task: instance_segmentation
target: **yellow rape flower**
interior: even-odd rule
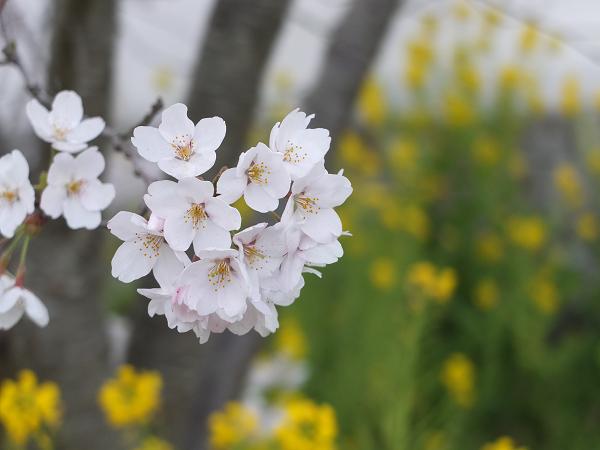
[[[238,402],[230,402],[220,411],[211,414],[208,421],[209,437],[210,445],[213,450],[228,450],[248,441],[252,441],[255,437],[258,427],[258,420],[255,414],[247,408]]]
[[[544,223],[539,217],[514,217],[509,219],[508,224],[508,236],[515,244],[527,250],[535,251],[541,248],[546,241],[546,228]]]
[[[572,206],[577,207],[581,205],[583,198],[583,191],[577,171],[571,164],[563,163],[555,168],[553,176],[555,186],[567,203]]]
[[[149,436],[142,441],[141,445],[134,450],[173,450],[173,446],[170,443],[155,436]]]
[[[581,88],[579,80],[575,75],[571,75],[564,80],[561,91],[561,95],[560,108],[563,114],[567,116],[572,116],[579,112],[581,108]]]
[[[368,125],[374,127],[382,124],[386,115],[386,108],[383,91],[378,83],[370,77],[365,83],[361,90],[358,103],[360,113]]]
[[[501,238],[497,234],[490,232],[486,232],[478,235],[476,242],[476,251],[479,258],[483,261],[489,263],[498,263],[504,256],[504,245]]]
[[[450,125],[461,127],[471,124],[475,118],[475,110],[469,99],[456,93],[453,91],[446,94],[445,99],[444,97],[445,102],[443,106],[446,119]]]
[[[496,140],[488,136],[480,136],[473,142],[472,149],[472,155],[475,162],[483,166],[489,166],[487,167],[495,166],[499,161],[501,157],[501,150]]]
[[[535,23],[527,23],[523,28],[520,35],[519,40],[519,46],[522,52],[528,53],[534,50],[538,45],[540,40],[541,34],[538,29]]]
[[[398,139],[393,144],[390,150],[390,162],[394,169],[400,172],[405,172],[409,170],[414,170],[416,166],[418,149],[416,144],[414,141],[407,139]]]
[[[394,262],[392,259],[380,257],[374,260],[371,264],[369,273],[371,282],[377,289],[384,290],[388,290],[392,288],[396,281],[396,267]]]
[[[501,68],[499,78],[499,85],[501,90],[505,92],[509,91],[513,91],[517,89],[521,85],[523,80],[525,79],[525,75],[522,68],[516,65],[507,65]]]
[[[289,318],[282,321],[281,325],[275,338],[275,346],[277,351],[286,355],[295,360],[301,360],[307,355],[307,347],[306,338],[300,324],[295,320]]]
[[[46,382],[39,384],[36,376],[31,370],[22,370],[16,380],[5,380],[0,387],[0,423],[4,428],[9,441],[19,446],[25,446],[29,439],[33,437],[39,440],[48,440],[46,433],[57,427],[60,423],[62,415],[60,391],[57,385],[51,382]]]
[[[463,0],[458,0],[452,7],[452,13],[455,19],[460,21],[464,21],[468,19],[471,15],[472,10],[468,3]]]
[[[493,442],[486,444],[480,448],[482,450],[528,450],[524,447],[518,447],[510,437],[501,437]]]
[[[474,299],[477,307],[483,310],[489,310],[495,307],[499,300],[500,294],[498,285],[494,279],[490,278],[482,278],[476,285],[474,289]]]
[[[475,367],[472,361],[465,355],[461,353],[454,353],[447,358],[443,365],[441,376],[442,382],[455,402],[460,406],[464,408],[468,408],[473,405],[474,397],[475,373]]]
[[[419,291],[424,295],[440,303],[444,303],[448,301],[453,294],[457,284],[457,279],[456,272],[451,268],[445,268],[439,269],[429,262],[417,262],[409,268],[407,279],[408,284]]]
[[[553,280],[546,275],[540,274],[533,279],[529,288],[530,296],[537,308],[544,314],[552,314],[557,310],[559,303],[559,292],[557,287]]]
[[[106,381],[99,391],[98,400],[108,422],[116,428],[148,424],[160,405],[160,394],[162,387],[162,378],[158,372],[150,371],[137,371],[131,365],[123,365],[118,369],[116,377]]]
[[[576,224],[576,232],[578,236],[582,239],[586,241],[593,241],[597,240],[600,233],[600,225],[596,216],[589,212],[587,212],[578,217]]]
[[[275,439],[281,450],[335,450],[337,447],[335,443],[338,431],[336,416],[332,406],[325,404],[319,405],[308,399],[295,399],[285,404],[285,417],[282,423],[275,431]]]

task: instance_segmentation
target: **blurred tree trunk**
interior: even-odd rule
[[[193,74],[188,103],[190,119],[196,120],[217,115],[223,117],[227,125],[227,135],[217,154],[216,170],[223,165],[236,165],[239,153],[245,149],[245,142],[253,117],[264,69],[289,5],[289,0],[222,0],[217,3]],[[141,307],[134,321],[134,330],[128,358],[134,365],[159,370],[165,376],[164,397],[165,410],[170,412],[164,419],[167,436],[177,447],[186,450],[204,448],[206,420],[211,411],[220,407],[237,393],[248,363],[257,348],[260,338],[254,333],[241,337],[225,334],[212,336],[207,344],[201,346],[192,334],[181,335],[167,328],[163,317],[149,319]]]
[[[384,38],[389,25],[397,10],[405,2],[402,0],[356,0],[330,39],[330,44],[326,53],[320,76],[314,88],[303,104],[304,110],[316,115],[313,125],[329,129],[334,143],[337,137],[350,120],[356,96]],[[328,157],[332,155],[330,150]]]
[[[36,292],[48,307],[51,319],[48,328],[40,330],[24,321],[12,329],[2,351],[9,360],[6,367],[3,360],[0,366],[13,369],[32,368],[44,379],[54,380],[61,386],[65,407],[65,413],[60,442],[57,448],[79,450],[104,450],[114,447],[114,442],[104,423],[96,401],[97,391],[102,381],[108,376],[107,351],[101,290],[104,278],[109,275],[109,268],[101,257],[102,231],[70,231],[61,220],[47,225],[32,242],[25,285]],[[52,94],[61,89],[74,89],[82,96],[86,114],[107,116],[112,69],[114,38],[116,34],[115,0],[55,0],[51,7],[55,26],[51,47],[51,61],[49,73],[49,89]]]

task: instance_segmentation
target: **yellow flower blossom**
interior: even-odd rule
[[[36,376],[31,370],[22,370],[16,380],[5,380],[0,387],[0,423],[4,428],[9,441],[23,448],[31,437],[39,440],[47,440],[47,433],[58,427],[60,423],[62,415],[60,391],[57,385],[51,382],[46,382],[39,384]]]
[[[472,361],[465,355],[461,353],[454,353],[447,358],[443,365],[441,376],[442,382],[455,402],[460,406],[464,408],[469,408],[473,404],[475,392],[475,367]]]
[[[98,400],[108,422],[116,428],[144,425],[149,423],[160,404],[160,394],[162,386],[162,378],[158,372],[150,371],[137,371],[131,365],[123,365],[119,369],[115,378],[110,379],[105,382],[99,391]]]
[[[382,124],[386,116],[386,106],[383,92],[380,86],[373,78],[369,78],[364,84],[361,90],[358,103],[360,113],[367,124],[374,127]]]
[[[424,261],[416,263],[409,268],[407,279],[408,284],[419,291],[423,295],[440,303],[446,303],[452,296],[457,284],[457,279],[456,272],[451,268],[445,268],[439,269],[429,262]]]
[[[507,227],[508,235],[512,242],[521,247],[527,250],[534,251],[538,250],[543,246],[546,241],[546,227],[543,221],[537,217],[513,217],[509,219]]]
[[[593,213],[587,212],[581,215],[577,218],[576,225],[576,232],[578,236],[582,239],[586,241],[593,241],[597,240],[600,233],[600,224],[597,217]]]
[[[404,172],[416,169],[417,155],[418,149],[416,144],[414,141],[407,139],[398,139],[393,144],[390,150],[390,162],[394,169],[400,172]]]
[[[592,173],[597,176],[600,175],[600,148],[595,148],[586,153],[586,162],[587,166]]]
[[[555,168],[553,175],[554,183],[556,188],[568,204],[574,207],[581,206],[583,199],[583,191],[577,170],[570,164],[566,163],[563,163]]]
[[[475,118],[475,110],[469,99],[466,98],[453,91],[446,94],[444,98],[445,101],[443,106],[446,119],[450,125],[461,127],[471,124]]]
[[[528,53],[534,50],[538,45],[540,41],[541,35],[536,24],[531,22],[525,25],[521,31],[519,39],[519,46],[522,52]]]
[[[560,108],[563,114],[567,116],[572,116],[578,113],[581,108],[581,87],[578,78],[574,75],[570,75],[564,80],[561,91],[561,95]]]
[[[528,450],[524,447],[518,447],[510,437],[501,437],[493,442],[486,444],[480,448],[482,450]]]
[[[170,443],[155,436],[149,436],[143,440],[141,444],[134,450],[173,450],[173,446]]]
[[[488,27],[492,28],[496,28],[502,23],[504,15],[501,11],[495,8],[491,7],[486,7],[483,16],[484,22]]]
[[[477,237],[476,244],[476,251],[479,258],[483,261],[489,263],[497,263],[503,259],[504,255],[504,246],[501,238],[497,234],[490,232],[484,232]]]
[[[396,265],[392,259],[380,257],[374,260],[371,264],[369,273],[371,282],[377,289],[384,290],[388,290],[392,288],[396,282]]]
[[[208,421],[209,438],[211,449],[216,450],[229,450],[238,446],[243,443],[252,441],[255,437],[258,429],[258,419],[254,413],[238,402],[230,402],[220,411],[211,414]]]
[[[495,307],[499,300],[500,294],[498,285],[494,279],[490,278],[482,278],[476,285],[474,289],[474,300],[477,307],[483,310],[489,310]]]
[[[501,157],[501,150],[496,140],[488,136],[482,135],[477,138],[473,143],[472,148],[472,154],[474,161],[480,165],[491,167],[496,165],[499,161]]]
[[[551,314],[557,311],[559,303],[559,292],[557,287],[553,280],[549,278],[547,274],[538,274],[532,281],[529,290],[530,296],[537,308],[544,314]]]
[[[319,405],[308,399],[296,399],[287,403],[285,407],[285,417],[282,424],[275,431],[275,439],[281,450],[335,450],[338,430],[335,412],[331,406],[326,404]]]
[[[307,347],[306,338],[300,324],[295,320],[287,318],[283,321],[275,337],[275,347],[277,351],[286,355],[295,360],[300,360],[304,359],[307,353]]]
[[[499,76],[499,85],[501,90],[505,92],[509,91],[513,91],[517,89],[521,86],[522,82],[525,78],[525,76],[522,68],[517,65],[507,65],[501,68]]]
[[[468,19],[471,15],[472,9],[468,2],[463,0],[458,0],[452,7],[452,13],[455,19],[460,21],[464,21]]]

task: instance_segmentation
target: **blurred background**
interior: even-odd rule
[[[3,47],[13,42],[28,79],[11,64],[0,65],[0,152],[21,148],[32,161],[46,162],[48,152],[34,137],[23,111],[31,89],[77,89],[89,115],[100,115],[123,133],[139,122],[159,96],[166,106],[179,101],[188,104],[192,120],[220,114],[227,122],[228,132],[215,167],[234,164],[240,152],[268,136],[271,126],[295,106],[317,115],[313,125],[329,128],[334,140],[326,161],[330,172],[343,168],[355,191],[340,211],[345,228],[354,235],[342,241],[346,253],[339,263],[326,268],[322,280],[310,277],[299,301],[281,311],[281,327],[273,337],[218,335],[201,347],[193,336],[171,332],[161,318],[147,318],[146,303],[134,290],[141,285],[121,285],[110,278],[110,259],[118,243],[105,230],[69,232],[59,223],[49,225],[33,243],[27,283],[48,305],[52,322],[42,331],[25,322],[0,335],[0,442],[4,449],[273,450],[555,450],[600,448],[600,204],[596,193],[600,179],[600,8],[594,0],[292,0],[0,0]],[[109,180],[117,185],[116,209],[139,210],[145,184],[134,175],[132,163],[105,143],[100,147],[110,160]]]

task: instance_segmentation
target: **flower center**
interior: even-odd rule
[[[171,145],[175,154],[178,159],[186,161],[190,159],[194,152],[194,142],[192,138],[186,134],[182,136],[177,136],[174,140]]]
[[[294,164],[297,164],[303,161],[307,157],[307,153],[302,151],[302,147],[289,141],[288,142],[287,147],[283,154],[283,161]]]
[[[53,129],[53,136],[56,140],[60,141],[64,141],[66,137],[68,130],[65,128],[54,126]]]
[[[261,262],[261,260],[265,259],[267,256],[258,249],[253,244],[243,246],[243,253],[248,265],[252,267]]]
[[[0,198],[11,204],[15,203],[19,198],[18,196],[18,192],[15,190],[6,190],[0,193]]]
[[[208,217],[204,208],[204,204],[192,204],[190,208],[187,211],[185,215],[184,220],[186,223],[191,222],[194,228],[198,228],[202,223]]]
[[[316,197],[309,197],[303,194],[300,194],[294,197],[295,203],[307,213],[316,213],[319,209],[317,203],[319,199]]]
[[[213,287],[214,291],[224,287],[231,281],[231,267],[228,259],[223,259],[216,263],[210,270],[208,274],[208,278],[209,282]]]
[[[147,233],[136,233],[136,237],[134,241],[138,246],[138,248],[144,257],[149,258],[155,258],[159,256],[160,252],[160,248],[163,241],[163,236],[155,235]]]
[[[66,187],[67,193],[67,195],[70,197],[78,195],[80,193],[82,186],[84,182],[83,180],[76,180],[69,182]]]
[[[268,175],[272,172],[268,168],[264,162],[256,163],[253,162],[249,168],[246,173],[250,181],[256,184],[268,184]]]

